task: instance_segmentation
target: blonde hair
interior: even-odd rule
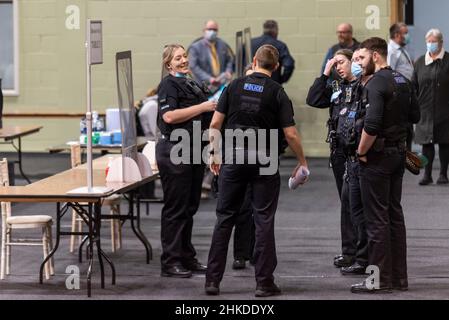
[[[168,65],[173,58],[174,57],[174,53],[177,49],[181,48],[185,50],[185,49],[182,45],[178,44],[172,44],[164,46],[164,50],[162,56],[162,65],[163,73],[169,73]]]

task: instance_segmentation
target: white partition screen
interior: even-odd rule
[[[137,143],[136,122],[134,106],[132,71],[132,64],[131,51],[127,51],[125,52],[120,52],[116,54],[117,89],[118,91],[118,103],[120,111],[120,118],[122,138],[122,152],[123,158],[128,157],[137,162]],[[126,168],[124,164],[122,168]],[[125,178],[125,173],[122,174]]]

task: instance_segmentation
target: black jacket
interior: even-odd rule
[[[281,41],[280,41],[275,38],[268,35],[263,35],[256,38],[251,39],[252,57],[253,57],[258,49],[263,45],[269,44],[274,46],[279,52],[279,68],[273,73],[271,78],[278,83],[282,84],[288,81],[292,75],[295,67],[295,62],[293,58],[290,54],[287,45]]]
[[[417,93],[421,114],[421,118],[419,122],[416,126],[415,138],[415,142],[419,144],[440,143],[446,144],[449,143],[449,53],[445,52],[443,59],[434,61],[433,63],[427,66],[425,64],[425,56],[420,57],[416,63],[412,81]]]

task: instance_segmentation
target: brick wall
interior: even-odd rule
[[[324,142],[326,130],[324,125],[328,114],[326,110],[316,110],[305,106],[305,97],[309,87],[319,72],[325,53],[330,45],[336,43],[335,28],[339,22],[349,22],[354,25],[356,38],[360,40],[370,36],[386,37],[389,24],[389,0],[187,0],[165,1],[131,0],[20,0],[20,97],[5,97],[5,111],[85,112],[85,58],[84,54],[85,18],[103,19],[104,37],[104,65],[93,66],[93,103],[95,109],[100,111],[117,104],[114,59],[115,52],[132,49],[134,75],[135,99],[142,97],[148,88],[157,85],[160,79],[161,55],[163,45],[175,42],[188,46],[192,40],[200,36],[203,24],[209,18],[217,19],[220,27],[220,36],[234,48],[234,32],[250,26],[253,36],[261,34],[263,20],[276,19],[279,23],[281,40],[287,43],[296,61],[296,71],[285,89],[294,102],[298,126],[302,134],[307,154],[313,156],[326,156],[328,151]],[[5,124],[41,123],[45,129],[37,135],[24,139],[24,149],[30,151],[44,151],[49,146],[62,143],[79,135],[79,121],[75,119],[24,119],[6,118]],[[69,30],[65,27],[66,9],[69,5],[78,5],[81,15],[81,29]],[[380,30],[369,30],[364,26],[368,15],[365,11],[368,5],[376,5],[380,10]],[[8,150],[1,146],[0,150]]]

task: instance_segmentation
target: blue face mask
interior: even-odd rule
[[[362,75],[363,71],[362,67],[358,64],[354,62],[352,62],[351,67],[351,72],[353,75],[353,76],[358,78],[359,77]]]
[[[175,76],[178,77],[182,78],[186,78],[187,76],[187,74],[185,74],[177,72]]]
[[[428,52],[432,54],[436,54],[437,53],[439,48],[439,44],[436,42],[428,42],[427,44],[427,48]]]
[[[411,40],[410,33],[409,35],[408,33],[404,35],[404,44],[407,45],[411,42]]]

